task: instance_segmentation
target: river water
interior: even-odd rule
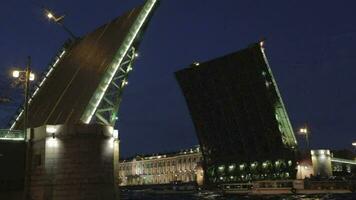
[[[268,196],[239,196],[237,195],[225,196],[215,193],[203,194],[199,193],[187,194],[156,194],[141,192],[125,192],[121,194],[120,200],[201,200],[259,200],[257,199],[266,200],[307,200],[356,200],[356,193],[350,194],[334,194],[312,195],[290,195]]]

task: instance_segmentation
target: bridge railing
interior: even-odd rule
[[[20,130],[14,130],[4,129],[0,129],[0,140],[24,140],[24,132]]]
[[[331,159],[331,163],[332,162],[347,164],[356,165],[356,160],[352,160],[340,158],[332,157]]]

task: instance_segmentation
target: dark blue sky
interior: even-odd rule
[[[307,122],[312,128],[311,143],[313,147],[328,147],[337,148],[350,147],[352,139],[356,139],[355,117],[356,113],[356,58],[355,54],[356,38],[356,1],[307,1],[295,0],[285,1],[279,0],[273,1],[257,0],[253,1],[227,0],[161,0],[161,4],[153,18],[141,44],[139,58],[130,77],[121,107],[119,126],[121,137],[121,150],[124,156],[135,154],[175,150],[196,145],[197,141],[192,123],[182,94],[174,77],[174,72],[187,66],[194,61],[205,61],[241,49],[263,37],[267,38],[266,47],[269,60],[279,86],[291,120],[295,129]],[[68,35],[57,26],[48,22],[38,7],[30,0],[0,1],[0,56],[0,95],[12,95],[21,91],[8,88],[9,82],[6,78],[11,67],[24,64],[27,55],[31,55],[37,73],[44,69]],[[65,23],[78,35],[84,34],[144,1],[138,0],[47,0],[44,4],[60,13],[66,13]],[[0,108],[0,119],[3,126],[15,109],[14,106],[3,104]]]

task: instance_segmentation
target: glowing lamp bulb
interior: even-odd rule
[[[299,132],[303,134],[306,134],[308,132],[307,128],[300,128]]]
[[[12,72],[12,76],[15,78],[18,78],[20,73],[20,72],[16,70]]]
[[[50,19],[54,18],[53,14],[50,12],[48,12],[47,15],[48,18]]]
[[[30,74],[29,79],[30,81],[34,81],[35,79],[35,74],[31,73]]]

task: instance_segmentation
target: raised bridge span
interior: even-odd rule
[[[64,124],[68,123],[77,124],[88,124],[93,122],[113,126],[118,119],[117,115],[121,99],[122,92],[128,82],[128,75],[132,69],[132,65],[143,33],[152,14],[157,4],[158,0],[147,0],[145,4],[129,11],[119,17],[76,40],[67,42],[60,50],[49,67],[45,74],[36,84],[29,98],[28,123],[27,127],[38,127],[47,124]],[[18,130],[23,129],[23,124],[24,110],[20,108],[14,118],[10,123],[10,130]]]

